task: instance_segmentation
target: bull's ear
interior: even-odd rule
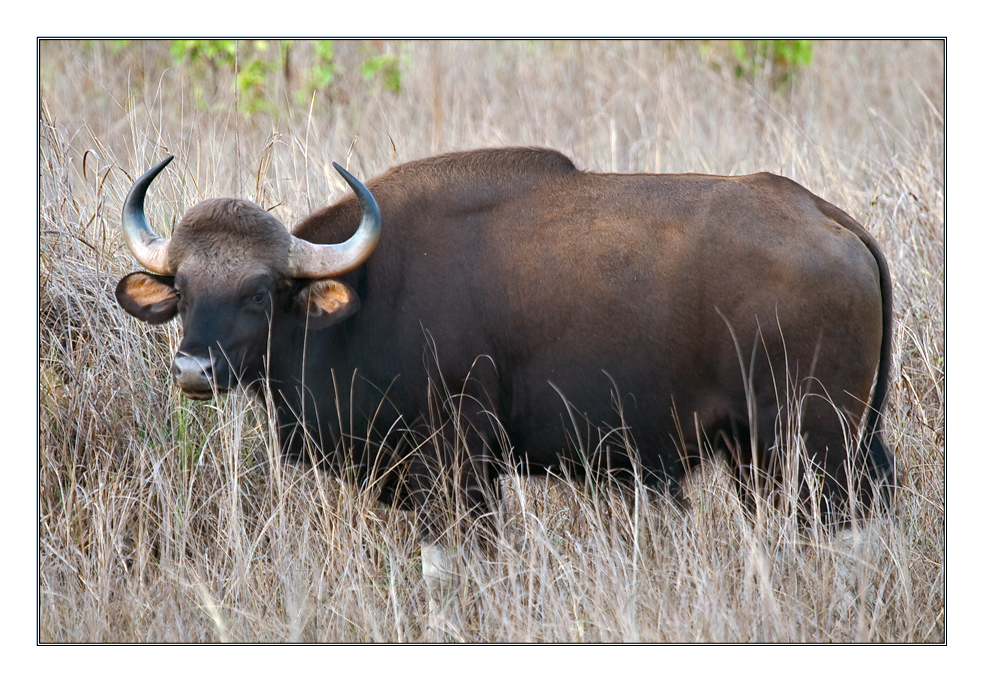
[[[311,329],[319,329],[336,324],[349,317],[359,309],[360,303],[358,296],[352,289],[343,283],[333,279],[327,278],[312,281],[301,289],[296,296],[298,310],[302,316],[306,316],[306,325]]]
[[[116,289],[116,298],[121,307],[136,318],[151,324],[165,323],[176,315],[179,297],[174,285],[174,277],[157,275],[141,272],[136,272],[128,275],[119,282]]]

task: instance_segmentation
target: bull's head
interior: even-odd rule
[[[148,323],[161,324],[180,314],[185,335],[172,365],[173,379],[184,394],[195,399],[209,399],[215,391],[225,391],[240,382],[251,382],[262,375],[272,320],[292,317],[310,329],[332,325],[351,315],[358,307],[358,297],[348,286],[332,278],[356,268],[366,260],[378,243],[381,221],[377,204],[368,189],[338,164],[333,165],[352,188],[362,209],[361,223],[351,238],[341,244],[317,245],[293,236],[276,218],[252,202],[234,199],[205,200],[187,211],[169,239],[161,238],[150,228],[144,210],[144,199],[150,183],[172,159],[172,155],[140,177],[130,191],[122,208],[123,237],[136,260],[150,272],[133,272],[118,282],[116,299],[127,312]]]

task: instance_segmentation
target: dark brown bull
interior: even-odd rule
[[[199,400],[241,384],[274,404],[281,445],[288,454],[316,459],[379,485],[381,498],[417,509],[430,536],[444,527],[429,500],[449,491],[436,485],[439,472],[452,473],[450,491],[475,512],[487,510],[499,463],[511,458],[532,474],[562,466],[576,473],[598,466],[618,476],[637,471],[648,485],[674,493],[704,443],[726,453],[744,494],[756,489],[754,471],[771,481],[780,476],[783,426],[797,422],[805,446],[797,483],[804,501],[818,493],[822,515],[842,519],[852,505],[862,511],[891,496],[895,461],[878,432],[888,390],[891,329],[891,284],[885,259],[869,234],[845,213],[790,180],[767,173],[741,177],[583,173],[557,151],[505,149],[450,154],[395,167],[364,186],[336,165],[356,194],[303,219],[290,234],[270,213],[247,201],[226,198],[202,202],[185,213],[168,241],[154,234],[143,215],[144,194],[168,159],[137,180],[123,208],[124,231],[130,250],[151,273],[130,273],[117,287],[118,302],[132,315],[154,324],[180,315],[185,333],[172,369],[176,383],[185,394]]]

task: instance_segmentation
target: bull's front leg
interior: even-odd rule
[[[450,553],[440,542],[430,542],[424,541],[421,546],[422,571],[428,598],[426,631],[425,636],[429,639],[442,640],[447,636],[453,636],[457,629],[453,626],[460,618],[460,600],[458,599],[456,573]]]
[[[463,608],[461,598],[467,563],[474,558],[470,550],[482,536],[495,526],[495,515],[491,513],[499,498],[498,471],[488,453],[488,443],[475,431],[467,430],[463,439],[452,440],[445,435],[426,459],[421,458],[411,465],[411,485],[421,533],[422,572],[428,597],[427,638],[463,640],[462,623]],[[485,544],[479,543],[477,548],[487,549]]]

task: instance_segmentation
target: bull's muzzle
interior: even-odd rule
[[[215,381],[216,367],[211,357],[204,358],[196,356],[190,356],[179,353],[175,358],[171,370],[172,378],[181,391],[190,398],[200,400],[211,399],[216,391],[222,392],[228,389]]]

